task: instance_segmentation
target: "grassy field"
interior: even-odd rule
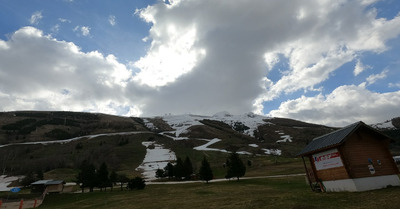
[[[349,192],[337,193],[315,193],[310,190],[303,176],[297,177],[260,179],[247,179],[238,181],[216,182],[208,184],[200,183],[168,185],[147,185],[145,189],[141,191],[120,191],[114,188],[114,191],[86,193],[84,194],[54,194],[47,196],[40,208],[44,209],[95,208],[99,209],[122,208],[178,208],[182,209],[189,208],[205,208],[216,209],[227,208],[231,209],[238,208],[244,209],[245,208],[291,208],[295,209],[316,208],[322,208],[326,209],[331,208],[398,208],[400,204],[400,187],[396,187],[366,192],[348,193]]]

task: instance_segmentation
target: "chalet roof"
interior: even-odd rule
[[[366,127],[382,135],[386,138],[388,138],[389,137],[385,136],[376,130],[362,122],[363,121],[359,121],[359,122],[349,125],[343,128],[325,135],[316,138],[307,145],[297,156],[303,156],[330,148],[335,147],[345,142],[349,135],[350,135],[355,132],[355,131],[361,127]]]
[[[31,185],[51,185],[64,184],[64,181],[62,180],[41,180],[31,183]]]
[[[33,185],[42,185],[43,183],[43,185],[50,181],[53,181],[51,180],[40,180],[36,181],[30,184]]]

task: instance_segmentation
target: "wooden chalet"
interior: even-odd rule
[[[47,193],[59,193],[63,192],[64,188],[64,185],[66,182],[62,180],[41,180],[31,183],[32,191],[34,193],[43,193],[45,190],[46,192]]]
[[[400,186],[399,174],[399,170],[389,150],[390,138],[362,122],[357,122],[334,132],[316,138],[307,145],[298,155],[302,157],[310,186],[313,191],[323,191],[327,192],[344,191],[364,191],[383,188],[390,186]],[[309,166],[307,166],[305,159],[309,160]]]

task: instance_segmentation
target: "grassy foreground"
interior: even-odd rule
[[[145,189],[141,191],[119,191],[117,187],[114,191],[88,193],[82,194],[54,194],[47,196],[40,208],[45,209],[94,208],[98,209],[123,208],[178,208],[182,209],[189,208],[208,208],[213,209],[230,208],[249,208],[290,208],[294,209],[317,208],[386,208],[398,208],[400,204],[400,187],[396,187],[373,191],[352,193],[345,192],[341,193],[313,193],[305,183],[304,177],[292,177],[271,179],[247,179],[238,181],[220,182],[212,182],[209,184],[200,183],[167,185],[147,185]]]

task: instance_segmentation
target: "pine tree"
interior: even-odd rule
[[[205,180],[207,184],[210,180],[214,179],[213,178],[213,173],[211,169],[210,165],[206,158],[204,157],[202,161],[201,166],[199,172],[200,178],[201,180]]]
[[[102,188],[105,188],[106,191],[106,187],[109,186],[110,182],[109,181],[109,177],[108,175],[109,173],[107,165],[103,162],[98,172],[98,186],[102,192]]]
[[[165,173],[165,174],[170,180],[174,175],[174,166],[170,163],[169,162],[165,168],[164,167]]]
[[[39,180],[43,180],[44,179],[44,175],[42,170],[38,170],[36,174],[36,178]]]
[[[22,180],[21,182],[22,186],[27,187],[29,187],[31,183],[35,182],[36,180],[35,176],[34,176],[33,172],[29,172]]]
[[[175,178],[178,178],[176,179],[181,180],[185,175],[184,167],[182,159],[179,157],[178,156],[176,163],[176,164],[173,169]]]
[[[235,152],[230,154],[226,164],[228,169],[227,168],[227,173],[226,178],[229,178],[236,177],[238,181],[240,177],[244,176],[245,172],[246,172],[246,168],[244,164],[237,153]]]
[[[82,192],[83,194],[85,186],[90,188],[90,192],[93,192],[93,189],[96,185],[97,187],[97,182],[96,169],[94,165],[93,164],[89,164],[87,161],[83,161],[82,165],[80,167],[80,172],[77,177],[77,183],[79,183],[81,184]]]
[[[111,188],[111,192],[113,190],[113,186],[116,184],[118,176],[116,172],[114,171],[112,171],[109,178]]]
[[[192,163],[189,157],[187,155],[183,164],[184,166],[184,175],[185,179],[190,179],[192,174],[193,174],[193,168]]]
[[[121,174],[117,176],[117,181],[120,182],[120,188],[122,192],[123,189],[124,182],[125,183],[129,182],[129,178],[125,175],[123,174]]]
[[[162,169],[158,168],[155,173],[156,174],[155,177],[157,178],[161,178],[165,177],[165,171]]]

